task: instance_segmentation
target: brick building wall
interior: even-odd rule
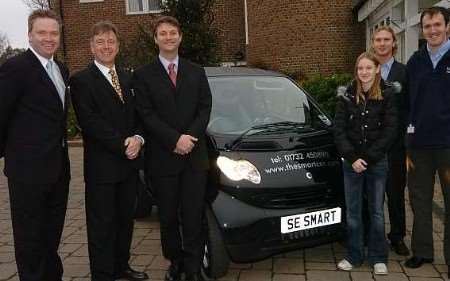
[[[218,55],[222,62],[232,62],[238,60],[245,59],[246,48],[245,43],[245,25],[244,4],[244,0],[216,0],[213,13],[215,22],[214,26],[218,32],[217,36],[218,38]]]
[[[125,1],[115,0],[106,0],[102,2],[85,3],[81,3],[77,0],[62,1],[62,15],[64,27],[65,60],[71,71],[75,71],[86,66],[88,62],[92,60],[89,44],[89,36],[91,26],[98,21],[103,20],[110,20],[118,26],[122,42],[126,42],[134,39],[137,33],[137,28],[138,24],[151,27],[151,22],[154,15],[150,14],[140,15],[126,15],[126,10]]]
[[[239,56],[243,55],[250,65],[265,66],[270,68],[293,73],[294,72],[307,76],[318,73],[327,74],[352,70],[354,60],[358,54],[364,50],[364,29],[353,14],[351,0],[287,0],[283,1],[271,0],[262,1],[254,0],[247,0],[248,12],[249,44],[245,45],[245,27],[244,0],[216,0],[213,10],[214,20],[214,26],[218,32],[218,53],[220,61],[229,62],[240,60]],[[117,24],[121,34],[123,43],[133,42],[138,35],[138,25],[146,26],[150,30],[155,14],[126,15],[125,0],[105,0],[101,2],[82,3],[78,0],[63,0],[62,10],[62,16],[64,20],[64,29],[65,59],[71,71],[75,71],[85,66],[92,59],[89,48],[89,33],[91,25],[100,20],[108,19]],[[55,10],[60,11],[58,5]]]
[[[267,66],[271,68],[292,73],[298,73],[302,77],[307,77],[316,74],[329,74],[339,72],[351,72],[357,55],[365,50],[364,30],[362,25],[357,22],[355,17],[352,13],[352,0],[336,0],[332,1],[324,0],[286,0],[281,2],[277,0],[247,0],[248,6],[249,44],[247,48],[247,60],[249,64]]]
[[[78,0],[64,0],[62,1],[57,1],[55,9],[57,12],[62,11],[62,16],[64,24],[64,32],[65,60],[71,71],[76,71],[86,66],[92,59],[91,53],[89,47],[89,35],[91,26],[96,22],[102,20],[110,20],[118,26],[121,37],[122,44],[135,41],[138,34],[138,25],[146,27],[150,30],[152,21],[158,14],[150,14],[126,15],[126,4],[125,0],[105,0],[101,2],[82,3]],[[216,0],[215,6],[213,10],[215,22],[215,26],[218,31],[218,53],[220,61],[228,61],[232,59],[238,51],[245,52],[245,47],[243,0]],[[61,10],[57,2],[62,3],[62,8]]]

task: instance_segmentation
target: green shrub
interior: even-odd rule
[[[179,21],[182,29],[183,37],[179,52],[180,56],[200,65],[205,66],[217,65],[219,60],[217,56],[217,31],[214,27],[214,20],[212,10],[215,0],[186,0],[182,1],[176,0],[167,0],[163,2],[163,15],[168,15],[176,17]],[[136,38],[127,42],[123,42],[116,63],[121,66],[130,70],[151,62],[158,54],[158,50],[156,46],[151,28],[145,25],[138,25],[138,34]]]
[[[157,48],[154,41],[151,31],[145,26],[138,24],[138,33],[137,37],[131,40],[121,43],[121,48],[119,53],[116,59],[116,64],[128,70],[136,69],[138,67],[149,63],[153,61],[158,54]]]
[[[315,76],[310,79],[300,82],[300,84],[319,104],[321,108],[329,116],[333,118],[335,109],[336,97],[336,90],[338,86],[346,85],[350,82],[352,78],[352,74],[335,74],[326,77],[319,75]]]
[[[183,41],[180,50],[180,56],[186,58],[191,61],[203,66],[207,66],[216,65],[219,60],[217,56],[217,35],[218,31],[214,26],[214,18],[213,9],[215,0],[167,0],[163,2],[163,14],[175,17],[180,22],[183,34]]]
[[[81,130],[77,122],[74,110],[72,104],[71,104],[68,110],[67,125],[67,135],[68,139],[72,139],[75,138],[80,137],[80,134]]]

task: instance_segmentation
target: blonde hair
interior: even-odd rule
[[[358,68],[359,62],[363,59],[368,59],[374,63],[375,67],[379,67],[380,63],[376,56],[370,52],[363,52],[357,59],[355,64],[354,75],[356,83],[356,103],[359,104],[361,100],[365,100],[365,96],[363,92],[362,84],[358,76]],[[383,98],[380,85],[381,81],[381,72],[376,73],[374,81],[369,90],[368,95],[368,99],[377,100],[382,100]]]
[[[374,47],[373,47],[376,34],[382,31],[386,31],[390,33],[392,35],[393,41],[392,55],[395,56],[396,52],[397,54],[398,47],[397,38],[394,30],[389,26],[379,26],[373,33],[371,39],[371,44],[370,51],[375,54],[375,52]]]

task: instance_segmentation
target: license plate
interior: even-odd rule
[[[336,208],[318,211],[302,214],[293,215],[289,216],[281,217],[281,232],[282,234],[294,232],[328,225],[340,223],[341,221],[341,207]]]

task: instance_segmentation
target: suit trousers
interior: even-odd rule
[[[87,182],[85,194],[89,259],[90,259],[91,279],[94,281],[111,281],[115,280],[114,276],[122,272],[128,268],[128,263],[130,256],[130,251],[134,222],[134,210],[136,199],[136,187],[138,176],[137,171],[132,173],[123,181],[115,183],[101,183]]]
[[[412,149],[408,151],[409,156],[412,164],[408,172],[408,186],[412,210],[414,215],[411,246],[412,246],[413,255],[426,258],[433,258],[434,253],[433,244],[433,232],[432,209],[434,191],[435,177],[436,172],[438,172],[441,187],[445,205],[444,254],[446,262],[450,266],[450,197],[450,148],[444,149]]]
[[[64,168],[57,182],[50,184],[27,184],[12,180],[8,180],[9,191],[11,206],[11,212],[15,250],[15,254],[19,277],[21,281],[62,281],[63,268],[61,260],[57,252],[59,245],[63,229],[67,205],[69,186],[69,177]]]
[[[191,274],[199,272],[204,250],[205,233],[203,227],[203,221],[205,201],[205,195],[207,171],[195,171],[189,165],[178,174],[167,176],[151,176],[153,186],[155,186],[158,205],[161,233],[161,239],[163,254],[165,258],[183,263],[184,269],[187,274]]]
[[[392,151],[388,154],[388,172],[386,184],[386,192],[388,200],[388,210],[390,221],[390,230],[388,237],[392,244],[403,240],[406,233],[405,216],[405,198],[404,198],[406,183],[406,152],[404,146],[398,150]]]

